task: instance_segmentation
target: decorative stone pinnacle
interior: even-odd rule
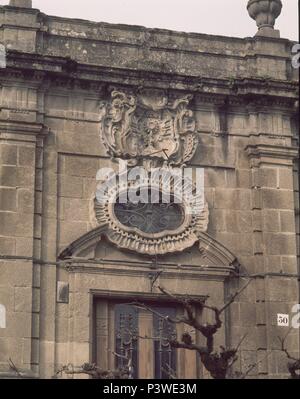
[[[10,6],[19,7],[28,8],[32,8],[32,0],[10,0],[9,4]]]
[[[249,0],[247,7],[250,17],[254,19],[259,29],[256,35],[258,36],[279,37],[279,31],[274,29],[275,21],[281,13],[282,8],[282,4],[281,0]]]

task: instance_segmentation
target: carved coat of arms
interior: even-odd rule
[[[193,112],[189,107],[193,96],[170,97],[160,90],[143,90],[138,94],[131,94],[120,89],[112,91],[109,101],[101,104],[100,111],[100,133],[101,139],[108,153],[112,159],[122,159],[127,161],[127,165],[132,169],[136,166],[142,166],[146,172],[146,177],[136,181],[121,178],[121,173],[117,176],[119,180],[113,178],[109,190],[104,190],[100,200],[96,195],[94,206],[96,220],[100,226],[105,226],[105,235],[113,243],[120,248],[133,251],[150,256],[175,252],[180,252],[187,248],[192,247],[199,239],[200,232],[206,231],[208,223],[208,206],[201,194],[199,199],[195,194],[196,190],[192,180],[184,179],[183,175],[178,179],[169,179],[169,185],[170,203],[165,204],[162,200],[165,188],[160,179],[153,179],[152,173],[155,168],[165,171],[167,176],[178,167],[184,168],[194,155],[198,145],[195,120]],[[161,199],[157,202],[135,202],[131,200],[121,203],[118,199],[125,194],[129,199],[129,191],[149,193],[149,186]],[[183,197],[179,204],[175,200],[180,190],[179,186],[185,188]],[[196,204],[195,211],[191,212],[196,198]],[[104,187],[108,181],[103,181]]]
[[[187,96],[170,101],[162,92],[150,92],[144,91],[141,95],[133,96],[121,91],[112,91],[111,96],[111,101],[101,105],[101,137],[109,155],[114,158],[128,159],[132,165],[150,161],[151,166],[159,166],[162,162],[171,165],[182,165],[192,158],[196,150],[198,142],[195,132],[196,125],[193,113],[188,107],[193,96]]]

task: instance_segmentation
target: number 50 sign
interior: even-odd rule
[[[277,325],[279,326],[283,326],[288,327],[289,325],[289,315],[287,314],[277,314]]]
[[[298,329],[300,328],[300,304],[297,304],[293,306],[292,311],[293,315],[291,319],[291,325],[293,328]],[[285,327],[289,327],[290,323],[290,318],[289,314],[277,314],[277,325],[280,326]]]

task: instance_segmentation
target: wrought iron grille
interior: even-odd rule
[[[127,366],[130,359],[132,363],[132,378],[138,378],[138,314],[138,310],[132,306],[125,305],[121,304],[122,305],[116,305],[115,310],[115,332],[116,346],[116,368],[121,369]]]
[[[154,314],[153,325],[154,323],[154,335],[155,339],[154,346],[155,378],[158,379],[170,379],[172,375],[176,375],[177,365],[176,353],[177,353],[176,349],[172,348],[169,343],[172,340],[176,339],[176,329],[175,325],[167,321],[162,317],[160,317],[156,314]],[[155,308],[160,315],[165,316],[176,317],[176,310],[173,308]]]
[[[179,204],[171,203],[168,204],[164,203],[146,203],[148,204],[140,203],[135,204],[129,203],[124,204],[116,203],[114,207],[115,215],[121,223],[127,227],[136,228],[145,233],[154,234],[162,232],[166,230],[175,230],[181,226],[184,220],[184,213],[182,208]]]
[[[139,349],[143,350],[144,339],[139,346],[139,323],[141,323],[138,309],[129,305],[119,304],[115,306],[115,339],[116,369],[126,368],[130,359],[132,363],[132,370],[131,375],[135,380],[139,375]],[[151,356],[154,367],[154,379],[170,379],[172,375],[176,375],[177,369],[177,351],[168,343],[176,338],[176,326],[165,319],[165,316],[176,317],[176,308],[151,307],[154,310],[152,322],[152,333],[150,339],[153,340],[153,351]]]

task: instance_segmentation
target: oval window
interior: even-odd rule
[[[124,203],[119,203],[117,200],[114,206],[114,212],[116,217],[120,223],[129,228],[137,229],[146,234],[157,234],[166,231],[176,230],[183,224],[185,216],[183,208],[180,204],[174,202],[174,198],[171,197],[169,203],[162,202],[162,197],[160,194],[160,199],[158,203],[140,203],[142,202],[134,203],[130,202]]]

